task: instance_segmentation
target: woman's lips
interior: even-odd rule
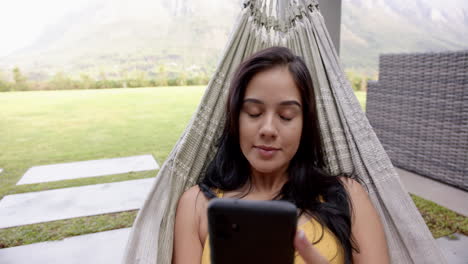
[[[273,157],[279,149],[278,148],[263,146],[255,146],[255,148],[258,152],[261,157],[265,159],[269,159]]]

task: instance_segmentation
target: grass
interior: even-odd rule
[[[0,175],[0,200],[4,195],[69,187],[153,177],[157,172],[140,172],[18,186],[14,185],[31,166],[75,161],[121,157],[145,154],[152,154],[162,165],[196,108],[204,91],[204,87],[160,87],[154,88],[89,90],[0,93],[0,168],[5,169]],[[137,211],[130,211],[94,216],[77,218],[10,228],[0,229],[0,248],[61,239],[66,237],[132,226]],[[429,201],[413,196],[415,202],[434,236],[437,237],[457,232],[468,234],[468,218],[458,215]],[[356,94],[362,106],[365,105],[365,92],[357,92]]]
[[[196,108],[204,91],[204,87],[162,87],[156,88],[61,91],[0,93],[0,168],[5,169],[0,175],[0,200],[4,195],[61,188],[154,177],[157,171],[139,172],[37,184],[15,185],[30,166],[85,160],[109,158],[145,154],[152,154],[161,165],[185,127]],[[4,229],[0,229],[0,248],[9,247],[45,241],[62,239],[66,237],[131,226],[136,215],[135,211],[71,219]]]
[[[449,235],[457,232],[468,236],[468,217],[458,214],[448,209],[430,201],[424,199],[415,195],[411,195],[414,202],[430,230],[433,236],[436,238]]]
[[[5,195],[26,192],[83,185],[155,176],[155,173],[135,173],[49,183],[19,186],[14,185],[31,166],[76,161],[121,157],[144,154],[152,154],[160,164],[164,161],[193,113],[204,91],[204,87],[166,87],[162,88],[57,91],[4,93],[0,94],[0,166],[4,171],[0,176],[0,199]]]
[[[45,241],[56,240],[60,240],[67,237],[116,229],[131,227],[137,214],[136,210],[132,211],[122,212],[103,215],[76,218],[37,224],[16,227],[4,229],[0,229],[0,248],[12,247],[22,245],[30,244]]]
[[[361,105],[362,108],[365,112],[366,104],[366,92],[362,91],[356,91],[354,92],[358,100]]]

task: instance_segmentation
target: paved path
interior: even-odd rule
[[[5,264],[23,264],[27,263],[32,264],[101,264],[117,264],[121,262],[128,237],[130,232],[130,228],[121,229],[90,234],[67,238],[61,241],[55,241],[45,242],[10,248],[0,249],[0,263]]]
[[[4,228],[23,225],[45,222],[78,217],[87,216],[138,209],[142,206],[151,187],[155,178],[143,179],[119,182],[101,184],[44,191],[10,195],[4,197],[0,202],[0,228]]]
[[[436,203],[449,209],[459,213],[465,216],[468,216],[468,192],[462,190],[416,174],[407,171],[402,169],[396,168],[402,182],[407,191],[411,193]]]
[[[119,158],[96,160],[67,163],[48,165],[36,166],[29,169],[23,176],[17,184],[17,185],[37,183],[72,179],[117,174],[140,171],[154,170],[159,169],[159,166],[152,155],[142,155],[138,156]]]
[[[468,237],[461,234],[455,234],[456,238],[454,239],[450,239],[447,237],[443,237],[436,240],[437,244],[439,245],[447,259],[447,263],[452,264],[468,264]]]

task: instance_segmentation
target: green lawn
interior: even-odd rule
[[[39,184],[15,185],[28,168],[33,166],[75,161],[121,157],[145,154],[151,154],[162,164],[185,127],[203,95],[204,87],[160,87],[155,88],[56,91],[0,93],[0,168],[5,169],[0,175],[0,199],[6,195],[26,192],[152,177],[156,176],[156,172],[140,172]],[[118,213],[86,217],[4,229],[0,229],[0,248],[51,240],[72,236],[131,226],[136,215],[136,211]],[[455,214],[428,201],[417,200],[416,204],[422,213],[435,237],[457,232],[468,233],[467,218]],[[357,96],[362,105],[365,104],[365,93],[359,92]]]
[[[139,172],[46,183],[15,186],[18,180],[31,166],[76,161],[130,156],[144,154],[152,154],[161,165],[184,129],[202,96],[205,88],[200,87],[171,87],[128,89],[88,90],[0,93],[0,168],[5,169],[0,175],[0,199],[6,195],[27,192],[151,177],[155,176],[156,172]],[[0,248],[63,238],[69,236],[96,232],[131,226],[137,211],[132,211],[106,215],[86,217],[4,229],[0,229]]]
[[[366,104],[366,92],[360,91],[355,91],[355,94],[358,100],[361,105],[362,109],[365,110]]]
[[[58,182],[54,183],[14,186],[30,166],[76,161],[120,157],[143,154],[152,154],[160,164],[164,161],[193,113],[204,91],[204,87],[166,87],[160,88],[90,90],[0,93],[0,166],[4,171],[0,176],[0,198],[8,194],[106,182],[154,176],[155,173],[136,173]]]

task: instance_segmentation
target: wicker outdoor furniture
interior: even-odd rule
[[[366,114],[377,135],[395,166],[441,181],[468,191],[468,51],[454,52],[405,54],[389,54],[380,56],[379,67],[379,82],[368,82]]]

